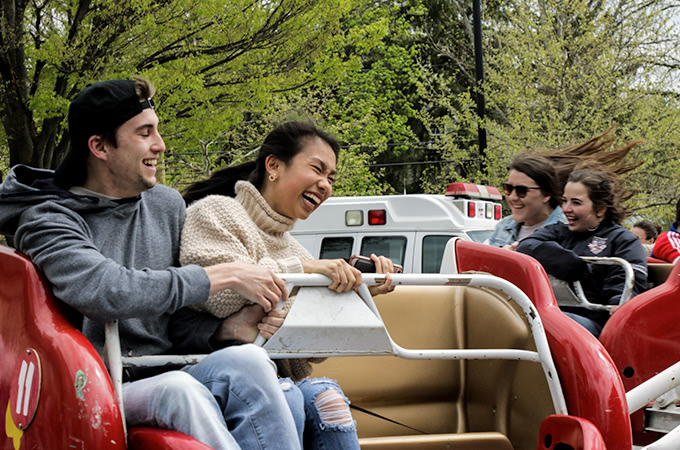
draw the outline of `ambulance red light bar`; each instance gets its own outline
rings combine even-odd
[[[386,225],[386,210],[368,210],[368,225]]]
[[[474,198],[494,200],[502,201],[502,196],[498,188],[491,186],[486,186],[477,184],[465,183],[453,183],[448,186],[445,195],[450,196],[466,198]]]

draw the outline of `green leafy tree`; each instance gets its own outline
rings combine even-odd
[[[673,81],[677,76],[677,38],[669,18],[677,5],[665,0],[640,1],[628,0],[593,2],[582,0],[533,0],[525,2],[512,1],[492,4],[484,11],[485,63],[486,81],[483,87],[489,113],[483,124],[488,132],[487,173],[475,169],[474,164],[461,171],[460,164],[441,168],[432,178],[443,172],[464,173],[468,180],[498,183],[507,175],[507,165],[516,153],[527,150],[557,148],[581,142],[616,124],[620,143],[637,138],[646,138],[648,143],[635,148],[632,157],[645,162],[627,181],[638,193],[631,205],[642,215],[658,216],[663,213],[653,206],[667,204],[678,196],[677,146],[679,132],[677,95],[673,90]],[[476,120],[470,113],[474,105],[470,96],[453,95],[449,116],[443,118],[462,141],[476,134]],[[447,150],[445,159],[459,160],[477,156],[468,149],[454,144]],[[452,53],[459,47],[450,43]]]
[[[158,88],[159,114],[163,122],[164,135],[169,149],[196,149],[210,140],[219,139],[221,131],[241,120],[240,110],[257,109],[268,103],[273,87],[292,86],[297,82],[296,71],[313,57],[324,42],[336,32],[338,20],[347,8],[346,0],[284,0],[265,2],[246,0],[134,0],[123,2],[112,0],[46,0],[31,2],[16,0],[3,2],[0,11],[0,111],[11,165],[22,163],[51,168],[57,165],[68,146],[68,137],[64,130],[69,100],[88,83],[101,79],[141,74],[153,80]]]
[[[336,191],[342,193],[358,193],[375,194],[399,192],[420,192],[420,177],[429,159],[439,160],[438,149],[433,147],[432,134],[438,132],[430,127],[430,100],[421,86],[436,75],[432,67],[423,61],[422,52],[426,37],[415,25],[428,12],[421,0],[412,0],[405,2],[359,2],[342,22],[343,33],[327,43],[321,57],[308,69],[313,81],[303,89],[283,96],[279,100],[290,108],[304,111],[337,135],[348,146],[347,157],[341,160],[341,175]]]
[[[419,12],[415,6],[394,5],[387,2],[371,2],[357,0],[339,22],[341,33],[329,37],[313,61],[306,65],[294,83],[289,81],[273,88],[275,93],[270,104],[263,107],[256,105],[243,114],[244,119],[240,126],[227,130],[221,142],[222,150],[211,154],[214,168],[252,158],[252,152],[268,131],[281,121],[293,119],[311,120],[339,138],[344,145],[339,164],[339,176],[334,192],[342,194],[377,194],[394,191],[387,169],[375,166],[419,157],[408,152],[420,140],[412,125],[418,121],[417,101],[421,100],[417,94],[414,80],[421,76],[414,63],[417,43],[409,34],[409,23],[403,17]]]

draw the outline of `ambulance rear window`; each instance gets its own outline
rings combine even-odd
[[[466,231],[466,232],[474,242],[483,243],[488,239],[490,238],[494,231],[495,230],[475,230],[473,231]]]
[[[393,263],[403,265],[404,255],[407,241],[406,237],[400,236],[371,236],[362,238],[360,255],[369,256],[373,253],[377,255],[382,255],[391,259]]]
[[[439,273],[442,259],[446,245],[451,238],[456,237],[452,235],[430,235],[423,238],[422,249],[422,273]]]
[[[335,259],[342,258],[348,261],[352,253],[354,238],[350,237],[334,237],[330,238],[323,238],[320,251],[320,259]]]

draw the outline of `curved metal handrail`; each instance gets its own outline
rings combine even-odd
[[[406,359],[497,359],[533,361],[541,364],[551,395],[555,411],[559,414],[568,414],[565,399],[540,316],[530,299],[518,288],[508,281],[491,275],[479,274],[391,274],[392,285],[451,286],[464,286],[478,288],[492,288],[502,292],[514,301],[521,307],[531,329],[537,351],[510,349],[459,349],[455,350],[407,349],[396,344],[391,338],[385,328],[391,347],[390,353]],[[115,383],[122,383],[122,366],[137,367],[154,367],[175,364],[188,364],[195,363],[203,359],[206,355],[151,355],[153,356],[122,357],[118,362],[109,360],[109,367],[118,372],[111,375]],[[279,274],[285,281],[290,291],[296,286],[328,286],[331,282],[330,278],[317,274]],[[383,274],[363,274],[364,281],[358,290],[358,294],[374,315],[382,322],[379,312],[367,287],[384,283],[387,277]],[[323,353],[307,353],[295,350],[290,352],[297,357],[314,357],[333,356],[333,352]],[[107,333],[107,338],[115,339],[115,332]],[[260,338],[257,342],[261,345],[265,341]],[[116,339],[110,345],[119,345]]]
[[[492,288],[502,292],[520,306],[531,329],[537,351],[509,349],[468,349],[448,350],[406,349],[395,343],[389,336],[389,332],[385,329],[392,347],[392,354],[407,359],[504,359],[533,361],[541,364],[551,393],[555,410],[559,414],[567,414],[566,404],[559,379],[546,338],[545,331],[538,312],[529,298],[518,287],[503,279],[492,275],[480,274],[391,274],[392,285],[449,286],[464,286],[478,288]],[[366,305],[382,323],[382,319],[370,293],[368,287],[385,283],[386,278],[385,274],[363,274],[364,281],[357,292]],[[290,288],[294,286],[328,286],[332,281],[323,275],[313,274],[280,274]],[[333,353],[307,353],[294,350],[295,357],[316,357],[333,356]]]
[[[590,302],[587,298],[581,284],[578,280],[571,283],[551,277],[550,278],[559,306],[576,306],[591,310],[607,311],[611,311],[615,305],[604,305]],[[580,258],[592,264],[617,265],[622,266],[625,272],[625,280],[621,298],[618,306],[622,305],[632,298],[635,280],[634,271],[631,264],[627,260],[617,257],[586,257],[584,256]],[[555,280],[565,284],[564,288],[560,290],[555,281]],[[561,296],[558,292],[562,292]]]

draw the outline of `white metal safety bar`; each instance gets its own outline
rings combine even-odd
[[[596,264],[611,265],[619,265],[623,267],[625,274],[624,288],[622,292],[622,296],[618,305],[622,305],[632,298],[635,280],[634,270],[630,262],[622,258],[616,257],[580,257],[585,261]]]
[[[106,321],[105,328],[105,351],[107,358],[108,367],[112,380],[114,390],[123,420],[123,429],[127,440],[126,422],[124,419],[124,408],[122,387],[123,381],[122,376],[123,368],[118,327],[118,320]]]
[[[676,387],[680,384],[680,362],[678,362],[632,389],[626,393],[626,397],[629,409],[629,413],[631,414],[646,406],[650,402]]]
[[[676,387],[680,385],[680,362],[678,362],[627,392],[626,397],[630,415],[643,408],[655,399]],[[643,450],[676,450],[680,448],[680,425],[656,441],[640,448]]]
[[[379,274],[363,274],[363,283],[358,290],[358,294],[369,309],[379,321],[389,342],[389,348],[381,351],[343,351],[341,356],[357,356],[369,354],[374,355],[378,354],[393,355],[406,359],[494,359],[523,360],[541,363],[551,394],[556,414],[568,414],[565,400],[540,317],[533,304],[521,290],[508,281],[491,275],[479,274],[391,274],[392,285],[437,286],[460,286],[495,289],[503,293],[520,306],[531,329],[537,351],[509,349],[458,349],[454,350],[406,349],[393,342],[386,329],[370,293],[368,287],[385,283],[386,276]],[[326,287],[332,282],[328,277],[316,274],[280,274],[289,286],[309,286]],[[278,350],[265,346],[272,358],[290,357],[293,353],[296,357],[309,358],[338,356],[339,351],[306,351],[299,349],[285,348]],[[286,321],[289,319],[299,301],[300,291]],[[286,326],[285,322],[280,331]]]
[[[573,290],[569,287],[567,282],[549,276],[557,301],[560,306],[577,306],[592,310],[605,311],[611,311],[614,305],[605,305],[590,302],[587,298],[580,282],[578,281],[573,282]],[[618,257],[582,257],[580,258],[592,264],[613,265],[619,265],[623,267],[625,274],[624,286],[619,304],[622,305],[632,298],[635,280],[634,271],[630,262]]]
[[[680,385],[680,362],[678,362],[646,381],[627,392],[626,397],[630,414],[631,414],[646,406],[648,403],[674,388]],[[680,446],[680,425],[656,441],[641,448],[644,450],[677,450]]]
[[[530,327],[537,351],[510,349],[405,349],[394,342],[388,334],[368,287],[385,283],[386,276],[378,274],[363,274],[364,282],[358,290],[359,298],[373,314],[354,315],[362,321],[378,321],[378,329],[386,338],[387,346],[375,349],[340,351],[334,346],[333,351],[316,350],[310,351],[303,348],[290,348],[290,342],[286,342],[287,348],[269,348],[279,334],[283,334],[295,314],[302,313],[302,299],[305,289],[314,287],[323,288],[312,296],[315,302],[321,301],[318,292],[323,292],[332,300],[343,295],[327,289],[332,280],[322,275],[314,274],[280,274],[287,284],[289,292],[296,287],[306,287],[298,291],[295,302],[288,315],[284,324],[265,346],[272,358],[289,358],[293,355],[300,358],[314,357],[368,355],[393,355],[406,359],[489,359],[522,360],[540,363],[547,381],[555,412],[559,414],[568,414],[565,399],[539,314],[530,300],[519,288],[505,280],[491,275],[479,274],[391,274],[392,285],[439,286],[461,286],[477,288],[491,288],[502,292],[520,306]],[[112,324],[106,330],[109,364],[115,391],[119,397],[122,411],[122,367],[154,367],[197,363],[206,355],[155,355],[132,357],[121,357],[116,323]],[[349,303],[342,302],[344,310],[348,308]],[[357,295],[351,292],[346,295]],[[114,347],[118,348],[117,356]],[[312,325],[318,321],[312,320]]]
[[[662,437],[656,441],[645,446],[640,448],[640,450],[678,450],[680,447],[680,426],[678,426]]]

